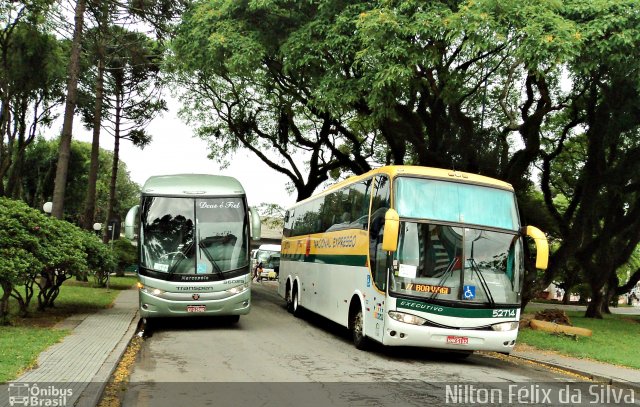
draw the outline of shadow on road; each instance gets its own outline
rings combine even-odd
[[[209,330],[223,329],[227,330],[232,329],[240,329],[237,324],[238,318],[231,316],[201,316],[199,317],[161,318],[155,318],[142,321],[139,327],[139,335],[145,338],[151,337],[155,332],[172,331],[186,331]]]

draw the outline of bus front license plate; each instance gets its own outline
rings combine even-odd
[[[468,337],[454,336],[447,336],[447,344],[462,345],[468,345],[469,342]]]
[[[206,308],[206,306],[204,305],[190,305],[188,306],[187,307],[187,312],[205,312]]]

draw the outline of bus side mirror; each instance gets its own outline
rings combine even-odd
[[[385,220],[383,240],[382,245],[382,249],[385,251],[394,252],[397,250],[397,246],[399,233],[399,217],[397,212],[393,209],[389,209],[385,214]]]
[[[534,240],[536,247],[536,269],[546,270],[548,266],[549,251],[547,238],[541,230],[533,226],[527,226],[525,231],[526,235],[530,237]]]
[[[139,205],[134,205],[128,212],[125,219],[125,226],[124,224],[125,232],[125,237],[130,240],[133,240],[136,234],[136,222],[138,218]]]
[[[253,240],[260,240],[261,236],[261,222],[260,217],[256,209],[252,207],[250,208],[251,222],[251,236]]]

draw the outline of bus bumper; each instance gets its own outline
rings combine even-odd
[[[139,310],[141,318],[165,317],[204,316],[215,316],[244,315],[249,313],[251,304],[250,297],[250,289],[239,294],[221,299],[205,300],[194,300],[184,301],[168,300],[148,294],[143,291],[139,291]]]
[[[458,329],[451,329],[427,326],[422,326],[403,323],[387,317],[385,323],[385,331],[382,344],[389,346],[410,346],[452,350],[457,351],[493,351],[508,354],[513,350],[517,336],[517,330],[499,332],[490,330]]]

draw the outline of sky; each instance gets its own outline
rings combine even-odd
[[[278,204],[285,208],[295,203],[295,194],[288,194],[285,187],[289,178],[272,169],[247,151],[239,151],[234,155],[228,168],[221,170],[217,162],[207,158],[208,152],[206,142],[193,136],[193,131],[177,117],[178,107],[173,103],[169,103],[170,110],[154,120],[147,128],[153,138],[151,144],[141,150],[128,141],[122,141],[120,145],[120,158],[127,166],[132,180],[141,185],[151,176],[184,173],[200,173],[232,176],[242,184],[246,192],[249,206],[257,206],[263,203]],[[92,131],[85,128],[76,120],[73,127],[74,140],[92,142]],[[100,141],[100,148],[113,151],[113,137],[103,132]]]

